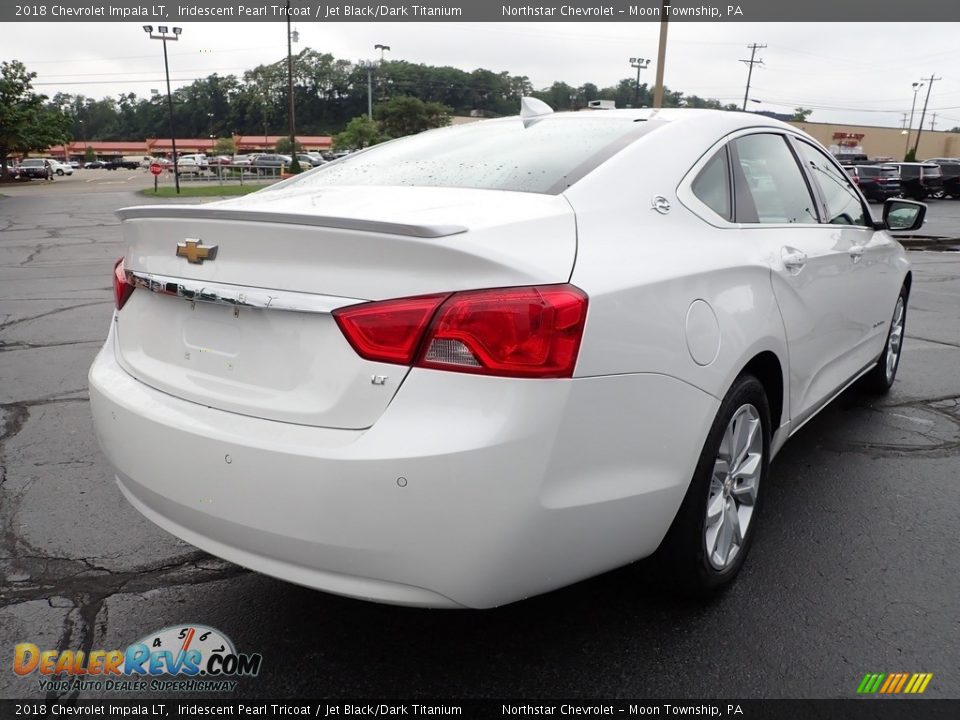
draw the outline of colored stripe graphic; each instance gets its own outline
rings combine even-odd
[[[871,694],[877,692],[881,683],[885,677],[885,675],[881,673],[867,673],[862,680],[857,692],[861,694]]]
[[[890,674],[878,673],[866,673],[857,688],[857,694],[872,694],[876,693],[885,694],[923,694],[932,679],[933,673],[894,673]]]

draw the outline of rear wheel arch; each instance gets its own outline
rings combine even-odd
[[[783,369],[779,358],[773,351],[762,351],[754,356],[737,375],[737,379],[744,375],[753,375],[761,384],[767,397],[770,412],[771,434],[775,432],[784,422],[784,400],[785,394]]]

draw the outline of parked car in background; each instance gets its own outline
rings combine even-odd
[[[209,166],[205,163],[201,165],[195,157],[187,156],[178,158],[176,165],[178,175],[201,175],[209,169]],[[173,169],[172,163],[169,169]]]
[[[41,158],[29,158],[21,161],[17,166],[17,171],[20,177],[27,177],[33,179],[43,179],[52,180],[54,175],[54,169],[49,159]]]
[[[901,187],[899,171],[895,165],[854,165],[843,168],[864,194],[867,199],[878,202],[882,202],[891,197],[898,197],[901,192]]]
[[[234,155],[232,159],[231,165],[235,167],[246,168],[250,168],[254,155],[248,154]]]
[[[290,156],[278,154],[260,154],[253,157],[250,166],[260,174],[268,174],[280,172],[290,164],[292,160]]]
[[[207,156],[201,152],[197,154],[186,154],[179,156],[177,162],[178,166],[182,165],[185,163],[189,166],[194,166],[202,172],[209,170],[209,162]]]
[[[952,160],[949,158],[937,158],[933,160],[924,160],[928,163],[933,162],[940,168],[940,173],[943,177],[943,186],[940,190],[933,192],[933,197],[940,198],[945,197],[960,198],[960,160]]]
[[[305,154],[310,160],[313,166],[316,167],[327,162],[319,152],[310,152]]]
[[[898,169],[900,176],[901,189],[904,196],[918,200],[922,200],[943,190],[943,175],[939,166],[932,163],[920,163],[903,162],[890,164]]]
[[[308,154],[304,153],[296,155],[303,171],[304,170],[312,169],[316,164],[314,159]]]
[[[125,169],[134,170],[139,168],[141,160],[129,159],[121,157],[115,157],[104,161],[104,167],[109,170]]]
[[[106,167],[106,162],[99,160],[98,160],[84,162],[83,169],[102,169]]]
[[[525,115],[433,130],[386,143],[245,197],[199,205],[149,205],[118,210],[125,253],[112,272],[115,308],[107,339],[88,376],[95,431],[123,495],[148,519],[199,548],[274,577],[340,594],[404,605],[488,608],[543,593],[659,552],[671,581],[703,594],[721,589],[735,578],[755,538],[772,459],[790,437],[858,378],[870,392],[889,392],[900,361],[912,274],[906,252],[887,230],[912,230],[923,222],[924,204],[890,199],[878,220],[835,160],[809,135],[786,123],[753,114],[677,109],[553,113],[543,102],[524,98]],[[791,513],[777,512],[778,539],[791,537]],[[751,622],[749,605],[733,608]]]
[[[55,174],[59,176],[69,176],[73,174],[74,170],[70,165],[54,159],[48,159],[48,160]]]
[[[206,160],[209,166],[229,166],[233,164],[232,158],[230,156],[222,155],[210,157]]]
[[[836,160],[842,165],[853,165],[865,163],[869,161],[868,155],[862,154],[849,153],[843,154],[842,153],[835,155]]]

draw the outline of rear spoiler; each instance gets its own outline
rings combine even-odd
[[[411,224],[345,217],[206,207],[202,206],[147,205],[123,208],[116,211],[116,216],[122,220],[141,218],[174,218],[178,219],[241,220],[249,222],[291,224],[305,226],[312,226],[424,238],[435,238],[446,237],[467,232],[468,228],[462,225],[446,224]]]

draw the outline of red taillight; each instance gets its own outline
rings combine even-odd
[[[341,330],[356,352],[362,357],[369,360],[408,365],[412,363],[424,331],[437,308],[449,295],[440,294],[361,304],[335,310],[333,315]]]
[[[115,305],[118,310],[122,308],[134,290],[134,286],[127,281],[124,264],[124,259],[122,257],[115,262],[113,277],[113,285]]]
[[[571,377],[575,366],[586,318],[587,296],[573,285],[547,285],[461,292],[378,302],[344,308],[334,312],[337,323],[355,350],[366,359],[421,367],[499,376],[541,378]]]

